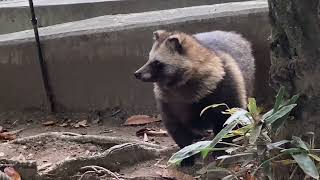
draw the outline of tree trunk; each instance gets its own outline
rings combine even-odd
[[[269,4],[269,12],[272,29],[271,56],[271,65],[270,72],[271,86],[277,91],[281,85],[285,86],[289,92],[289,95],[300,94],[298,105],[294,113],[295,119],[287,122],[285,132],[281,134],[281,138],[289,138],[293,135],[301,136],[307,132],[311,131],[315,133],[316,146],[320,147],[320,0],[268,0]]]

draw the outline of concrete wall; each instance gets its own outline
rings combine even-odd
[[[135,80],[132,73],[147,60],[147,55],[152,43],[152,32],[157,29],[179,30],[191,33],[202,32],[214,30],[230,30],[240,32],[253,43],[254,53],[257,60],[257,89],[259,100],[265,100],[271,92],[266,86],[269,64],[269,51],[267,39],[270,33],[270,28],[267,15],[267,3],[233,3],[229,4],[187,8],[176,10],[170,10],[126,15],[98,17],[90,20],[64,24],[40,29],[45,57],[48,64],[50,80],[55,97],[55,101],[59,111],[79,111],[102,110],[118,106],[133,113],[154,112],[155,106],[152,91],[152,85]],[[39,69],[32,30],[0,36],[0,111],[10,110],[39,109],[46,105]]]
[[[244,1],[242,0],[111,0],[113,1],[107,0],[64,0],[46,1],[34,0],[36,14],[38,18],[39,25],[44,27],[45,26],[86,19],[99,16],[117,14],[133,13],[138,12],[158,10],[177,8],[201,5],[206,5],[237,1]],[[11,1],[0,2],[0,34],[15,32],[32,28],[30,21],[30,10],[28,6],[28,1],[13,0]]]

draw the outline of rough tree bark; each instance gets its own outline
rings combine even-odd
[[[271,65],[270,72],[271,86],[277,90],[280,85],[284,85],[288,90],[290,95],[300,93],[301,96],[295,112],[296,119],[288,122],[285,133],[281,136],[291,137],[293,135],[302,135],[306,132],[311,131],[315,133],[316,140],[319,148],[320,142],[320,0],[268,0],[269,4],[269,12],[272,29],[271,56]]]
[[[281,85],[286,86],[290,96],[298,93],[301,95],[296,109],[294,113],[296,119],[287,122],[286,126],[278,138],[280,139],[293,137],[292,135],[302,136],[307,132],[311,131],[315,133],[316,142],[316,146],[320,148],[320,0],[268,0],[269,6],[269,12],[272,29],[271,54],[271,63],[270,72],[271,86],[277,91]],[[286,169],[279,169],[275,171],[275,179],[288,179],[290,174]],[[294,179],[303,179],[303,173],[299,173]]]

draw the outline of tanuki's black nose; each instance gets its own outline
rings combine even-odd
[[[141,73],[139,72],[135,72],[134,75],[137,79],[141,79]]]

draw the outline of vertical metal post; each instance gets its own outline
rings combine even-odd
[[[42,77],[43,83],[45,90],[46,95],[49,103],[49,111],[51,112],[55,112],[54,100],[53,96],[52,89],[49,83],[47,67],[43,57],[40,41],[39,37],[37,20],[35,14],[33,3],[33,1],[31,0],[29,0],[29,4],[31,13],[31,21],[33,26],[35,37],[38,55],[39,61]]]

